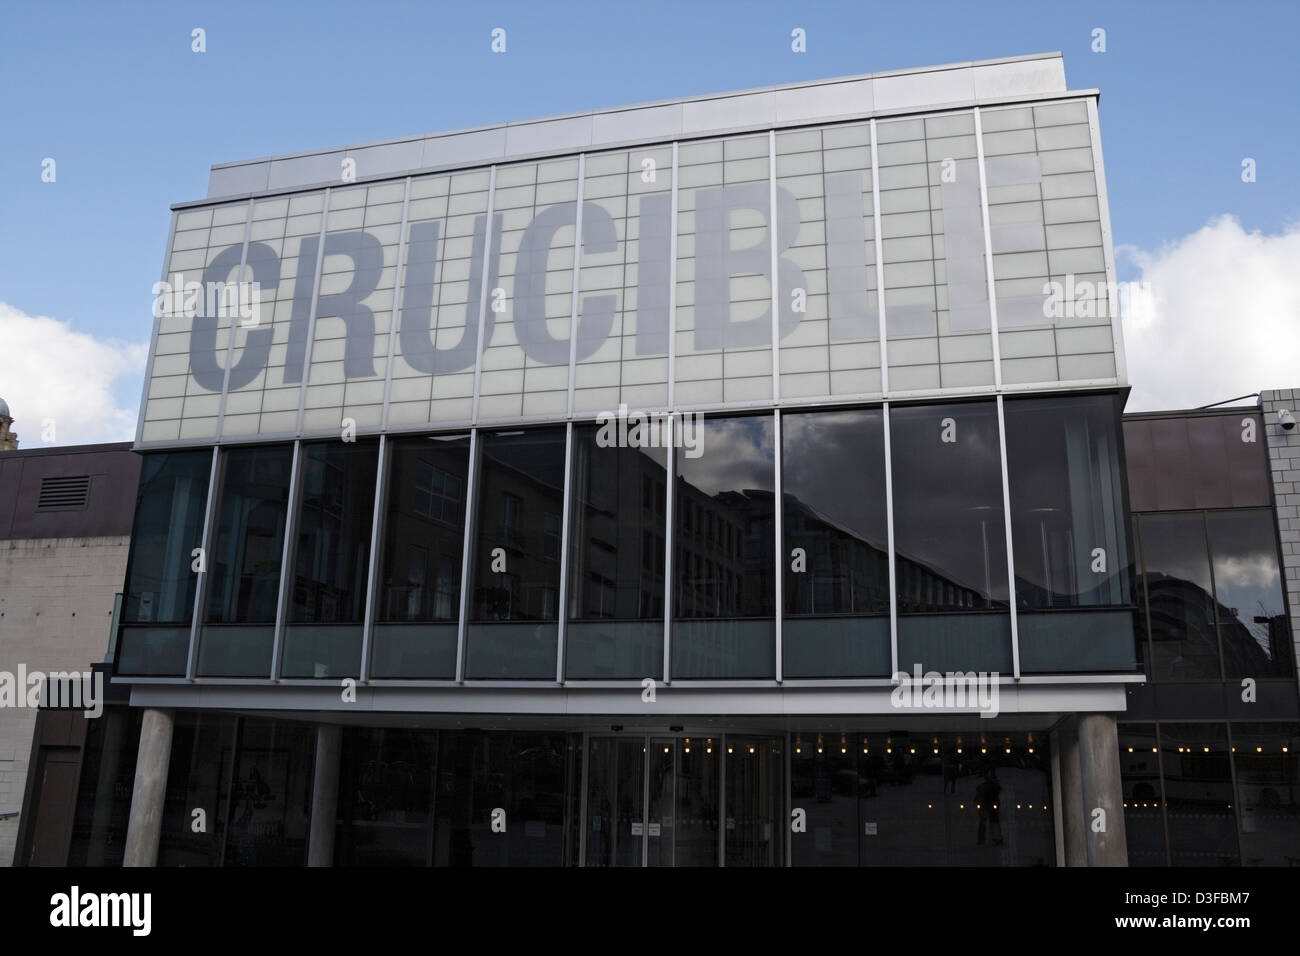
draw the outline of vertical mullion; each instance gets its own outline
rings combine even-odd
[[[480,452],[479,429],[471,429],[469,455],[466,485],[466,497],[459,604],[455,680],[460,683],[463,679],[469,607],[470,576],[472,572],[471,559],[473,552],[473,535],[475,527],[476,489],[478,478]]]
[[[231,320],[216,427],[216,439],[219,443],[223,432],[225,411],[227,401],[237,327],[237,316]],[[236,281],[236,301],[242,304],[243,300],[242,290],[251,230],[254,207],[254,200],[250,197],[247,202],[246,220],[239,268]],[[205,293],[203,300],[206,309],[207,298]]]
[[[769,130],[769,207],[768,226],[770,253],[771,333],[772,397],[774,405],[780,401],[779,322],[779,251],[777,239],[776,143],[774,130]],[[776,679],[780,680],[780,665],[778,659]],[[780,631],[778,622],[778,651]],[[779,600],[779,578],[777,595]]]
[[[196,675],[197,653],[204,608],[206,603],[207,577],[206,567],[211,545],[213,519],[221,482],[220,447],[213,446],[201,541],[201,569],[197,574],[189,645],[187,654],[186,679],[192,682]]]
[[[571,314],[569,332],[569,356],[566,413],[570,418],[573,414],[574,394],[574,383],[576,371],[576,358],[577,328],[579,317],[580,282],[583,227],[583,214],[585,171],[585,154],[578,154],[577,193],[574,229],[574,261],[572,275]]]
[[[484,342],[486,309],[489,292],[488,285],[493,242],[493,226],[496,172],[497,167],[493,165],[490,170],[481,269],[477,336],[475,340],[473,394],[471,413],[471,421],[477,423],[479,410],[482,364],[486,343]],[[460,670],[458,662],[458,680]]]
[[[996,397],[998,425],[1005,541],[1013,673],[1012,677],[1018,681],[1021,675],[1020,666],[1020,653],[1018,637],[1018,614],[1015,581],[1015,570],[1006,433],[1003,395],[999,393]]]
[[[406,249],[411,177],[407,177],[405,181],[402,212],[399,230],[396,267],[392,309],[390,315],[389,338],[381,417],[381,431],[387,430],[393,369],[403,293],[404,263]],[[369,662],[363,661],[363,671]]]
[[[665,564],[664,597],[663,668],[662,676],[665,684],[671,683],[671,649],[673,606],[673,561],[675,541],[674,515],[675,497],[676,438],[674,431],[677,426],[675,414],[669,414],[666,419],[667,435],[665,452],[666,472],[665,515]]]
[[[290,480],[288,509],[285,525],[285,538],[282,548],[282,558],[272,653],[271,670],[271,679],[279,681],[281,672],[281,655],[288,611],[289,595],[292,587],[293,561],[296,540],[298,519],[301,509],[300,495],[302,480],[302,442],[297,439],[294,443]]]
[[[875,249],[879,347],[879,360],[882,395],[888,396],[889,390],[887,351],[887,328],[884,275],[882,224],[878,166],[877,120],[873,118],[869,121],[873,209],[874,245]],[[891,579],[893,567],[891,549]]]
[[[898,610],[895,543],[890,407],[887,401],[882,407],[882,413],[885,483],[889,594],[889,621],[891,656],[891,677],[899,672]]]
[[[390,447],[386,435],[381,434],[379,443],[368,569],[366,599],[363,622],[362,649],[359,678],[361,682],[369,681],[370,661],[376,604],[375,597],[380,552],[384,543],[384,521],[387,484],[388,460],[390,456]]]
[[[323,262],[331,193],[331,188],[327,187],[324,192],[323,204],[316,256],[313,284],[300,384],[296,434],[301,437],[305,410],[305,401],[308,388],[314,341],[315,321],[322,278],[321,273]]]
[[[560,574],[557,617],[556,683],[563,683],[565,678],[565,651],[568,611],[568,565],[570,530],[569,526],[572,512],[571,501],[573,494],[573,424],[570,420],[566,425],[566,437],[561,524],[560,559]]]
[[[651,756],[650,748],[651,738],[647,733],[643,738],[643,798],[641,806],[641,815],[643,829],[642,836],[642,867],[648,867],[649,813],[648,815],[650,766]]]
[[[669,269],[668,314],[667,389],[667,406],[670,411],[674,408],[675,368],[675,343],[676,325],[678,222],[678,144],[675,140],[672,145],[672,168],[669,233]]]
[[[783,470],[782,417],[780,408],[774,410],[774,551],[775,565],[774,594],[775,680],[781,684],[783,677],[783,594],[785,554],[783,532]]]
[[[986,279],[990,321],[991,345],[995,389],[1000,392],[1002,387],[1002,373],[1000,359],[999,329],[988,201],[986,171],[982,134],[981,110],[976,106],[973,111],[980,193],[979,198],[985,249]],[[1012,620],[1013,638],[1015,632],[1014,599]],[[1003,457],[1005,470],[1005,444],[1003,444]],[[1009,580],[1013,577],[1009,566]],[[999,401],[999,415],[1001,415],[1001,405]],[[1015,670],[1018,676],[1018,662]],[[1010,540],[1008,532],[1008,545]]]

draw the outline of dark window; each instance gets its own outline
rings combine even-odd
[[[1294,724],[1234,723],[1230,727],[1233,742],[1243,860],[1246,866],[1300,866],[1300,726]]]
[[[1207,515],[1225,677],[1283,677],[1292,674],[1293,655],[1291,633],[1283,597],[1273,512],[1261,509],[1212,512]]]
[[[557,600],[560,573],[557,550],[549,551],[545,516],[562,513],[566,440],[563,428],[481,434],[478,530],[473,568],[474,576],[467,645],[466,675],[475,678],[513,678],[554,679],[556,670]]]
[[[574,427],[569,552],[569,621],[566,637],[566,677],[573,678],[639,678],[663,674],[663,622],[642,599],[643,594],[663,593],[662,575],[664,518],[654,513],[653,493],[665,477],[666,459],[665,449],[601,445],[598,426]]]
[[[223,453],[223,475],[216,530],[207,563],[209,578],[205,622],[200,644],[199,673],[205,676],[269,676],[286,524],[293,450],[291,445],[239,448]]]
[[[194,550],[201,547],[212,455],[209,450],[145,455],[143,460],[132,533],[116,671],[123,674],[181,676],[185,674],[197,579]]]
[[[1240,862],[1228,746],[1223,724],[1163,724],[1159,725],[1171,866],[1237,866]]]
[[[285,638],[282,674],[291,677],[333,677],[359,674],[363,618],[365,608],[378,453],[377,443],[332,441],[303,445],[300,467],[302,476],[294,565],[292,603]]]
[[[781,557],[784,577],[783,674],[794,677],[880,676],[890,671],[888,539],[885,488],[883,415],[879,409],[852,410],[788,414],[782,416],[783,542]],[[724,525],[723,546],[730,546],[731,532]]]
[[[372,643],[371,676],[379,678],[454,678],[460,602],[460,583],[464,542],[465,494],[469,463],[469,440],[467,436],[400,439],[391,441],[386,516],[383,532],[381,584]]]
[[[772,416],[705,419],[695,424],[694,458],[686,448],[678,449],[675,494],[678,534],[690,536],[692,528],[699,528],[705,513],[743,530],[743,547],[730,556],[717,544],[695,554],[695,560],[682,559],[675,569],[673,674],[677,677],[774,677],[774,544],[773,499],[775,483]],[[734,577],[741,586],[730,590],[724,584]]]
[[[1155,724],[1119,724],[1118,729],[1119,756],[1129,866],[1167,866],[1161,774]]]
[[[899,668],[909,671],[918,663],[926,670],[1011,670],[1006,547],[997,410],[992,401],[890,408],[890,425],[896,573],[899,625]],[[973,611],[1000,611],[991,616]]]
[[[1219,655],[1209,557],[1203,512],[1182,514],[1147,514],[1140,517],[1144,566],[1143,575],[1150,624],[1151,676],[1157,680],[1219,679],[1220,675]]]

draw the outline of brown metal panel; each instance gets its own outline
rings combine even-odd
[[[1145,420],[1124,421],[1123,427],[1130,505],[1130,510],[1134,512],[1148,511],[1156,509],[1156,492],[1153,471],[1153,454],[1150,422]]]
[[[1190,509],[1196,507],[1190,476],[1192,467],[1189,452],[1185,419],[1158,419],[1150,421],[1152,438],[1153,460],[1153,474],[1155,478],[1157,510],[1171,510]]]

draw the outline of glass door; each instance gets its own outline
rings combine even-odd
[[[644,828],[646,747],[643,737],[626,738],[592,737],[587,748],[588,775],[585,828],[585,865],[593,867],[644,866]]]
[[[586,793],[584,866],[718,866],[721,861],[722,774],[725,751],[722,738],[675,736],[590,737]],[[739,806],[760,795],[752,787],[742,786]],[[736,862],[773,862],[760,851]],[[741,813],[746,821],[767,807]]]

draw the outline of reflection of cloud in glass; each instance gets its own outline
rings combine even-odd
[[[772,490],[774,486],[774,467],[772,455],[773,425],[771,416],[755,416],[742,418],[707,419],[702,423],[698,436],[703,452],[700,458],[690,459],[679,452],[677,457],[679,473],[702,493],[711,496],[730,490],[759,489]]]
[[[884,545],[885,507],[882,417],[878,411],[853,410],[849,411],[783,415],[782,422],[784,494],[795,498],[832,524],[871,538],[879,545]]]
[[[1279,576],[1276,562],[1271,555],[1253,555],[1220,557],[1216,564],[1215,571],[1216,581],[1221,590],[1240,587],[1251,588],[1276,588],[1279,582]]]

